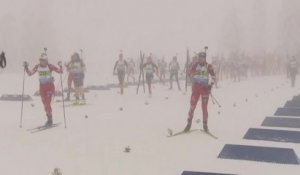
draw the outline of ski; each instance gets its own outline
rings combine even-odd
[[[171,129],[168,129],[168,134],[170,134],[166,137],[172,137],[185,134],[188,134],[195,131],[198,131],[200,129],[195,129],[185,132],[186,131],[182,131],[174,133],[173,132]]]
[[[70,104],[65,104],[65,107],[72,107],[83,106],[90,105],[87,103],[72,103]]]
[[[211,137],[215,139],[218,139],[218,137],[213,134],[209,131],[205,131],[202,129],[200,129],[201,132],[206,134]]]
[[[26,130],[31,132],[29,133],[34,133],[42,131],[48,129],[59,126],[60,124],[61,123],[57,123],[53,124],[51,126],[47,126],[43,125],[30,129],[28,129]]]
[[[168,136],[166,137],[172,137],[185,134],[188,134],[192,132],[199,131],[215,139],[218,139],[218,137],[210,132],[211,131],[205,131],[202,129],[193,129],[189,131],[185,132],[186,131],[182,131],[174,133],[173,132],[171,129],[168,129]]]

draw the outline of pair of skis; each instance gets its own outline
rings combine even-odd
[[[55,123],[50,126],[43,125],[35,127],[36,128],[27,129],[27,131],[29,131],[31,133],[35,133],[43,131],[49,129],[59,126],[61,123]]]
[[[182,131],[174,133],[173,133],[172,129],[168,128],[168,136],[166,137],[172,137],[182,135],[191,133],[197,131],[199,131],[205,134],[206,134],[214,139],[218,139],[218,137],[209,131],[205,131],[202,129],[195,129],[188,131]]]

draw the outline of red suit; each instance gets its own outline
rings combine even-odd
[[[45,110],[47,114],[48,115],[52,115],[52,111],[51,104],[52,96],[54,93],[55,92],[54,79],[52,76],[52,71],[54,71],[58,73],[63,73],[62,68],[58,68],[51,64],[49,64],[45,67],[43,67],[39,65],[36,65],[31,71],[26,68],[26,71],[29,76],[30,76],[36,73],[37,71],[39,74],[39,79],[40,83],[39,90],[41,99],[44,105]]]
[[[209,85],[209,74],[212,78],[214,82],[215,80],[215,74],[213,68],[211,64],[204,63],[202,64],[198,62],[195,62],[191,67],[189,74],[191,78],[193,83],[192,88],[192,93],[190,103],[190,109],[188,115],[188,122],[192,122],[192,121],[194,114],[195,109],[197,105],[197,103],[201,95],[202,110],[203,116],[203,122],[207,122],[208,118],[208,112],[207,108],[209,97],[211,85]]]

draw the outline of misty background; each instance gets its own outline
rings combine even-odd
[[[165,56],[167,61],[171,60],[171,57],[177,54],[180,63],[184,63],[186,59],[186,49],[188,48],[192,51],[202,51],[204,46],[208,45],[208,60],[215,55],[222,55],[227,57],[233,52],[238,52],[254,56],[269,53],[285,58],[289,55],[296,55],[300,53],[300,34],[300,2],[296,0],[161,0],[51,0],[47,1],[37,0],[2,0],[0,14],[0,51],[5,50],[8,61],[8,67],[0,73],[7,72],[23,71],[22,65],[23,61],[29,61],[31,67],[38,62],[38,58],[44,47],[48,48],[49,61],[54,64],[60,60],[64,62],[68,61],[73,53],[83,49],[83,58],[87,66],[87,79],[99,83],[110,80],[112,76],[112,69],[120,51],[123,51],[125,58],[131,58],[138,59],[140,50],[147,54],[152,53],[158,58]]]

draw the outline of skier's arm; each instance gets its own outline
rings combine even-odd
[[[115,69],[116,71],[118,61],[116,61],[114,66],[113,73],[114,75],[115,73]]]
[[[149,63],[145,63],[140,66],[144,69],[147,65]]]
[[[196,65],[198,64],[191,64],[188,68],[187,72],[190,78],[191,77],[195,74]]]
[[[215,82],[216,84],[216,76],[213,68],[211,64],[209,64],[208,67],[208,71],[212,78],[214,84]]]
[[[81,59],[80,65],[81,63],[81,68],[82,72],[85,72],[86,70],[86,66],[82,60]]]
[[[56,71],[54,72],[62,74],[63,72],[62,67],[60,64],[59,68],[51,64],[48,65],[50,70],[52,71]]]
[[[154,63],[152,63],[152,65],[156,71],[157,73],[158,71],[158,66]]]
[[[128,69],[128,64],[126,60],[125,62],[126,72]]]
[[[68,72],[70,71],[71,67],[71,62],[67,62],[69,63],[65,63],[65,66]]]

